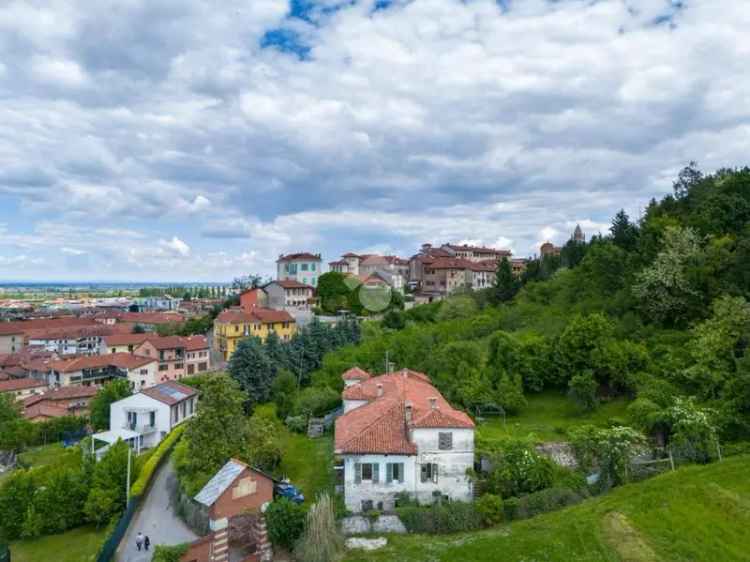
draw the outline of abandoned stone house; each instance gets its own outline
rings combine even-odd
[[[344,414],[337,419],[335,429],[335,453],[343,462],[343,485],[346,507],[353,512],[393,509],[397,495],[405,492],[422,503],[432,503],[437,497],[463,501],[472,501],[472,482],[468,475],[474,464],[474,424],[467,414],[453,408],[431,383],[427,375],[406,369],[373,377],[362,369],[354,368],[343,374],[345,385],[343,392]]]
[[[266,506],[273,500],[274,482],[272,478],[236,459],[230,459],[212,478],[194,499],[207,513],[210,531],[208,535],[192,543],[186,553],[180,558],[180,562],[270,562],[274,557],[267,534],[265,519],[263,514]]]

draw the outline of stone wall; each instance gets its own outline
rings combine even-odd
[[[407,531],[403,524],[397,515],[381,515],[373,520],[365,516],[360,516],[357,515],[343,518],[340,523],[343,535],[353,535],[375,533],[390,533],[405,534]]]

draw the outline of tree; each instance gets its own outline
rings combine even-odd
[[[138,324],[137,324],[133,327],[132,332],[134,334],[142,334],[147,333],[145,329],[142,325]]]
[[[352,291],[346,282],[346,278],[342,273],[336,272],[328,272],[321,275],[318,280],[316,291],[321,307],[327,313],[333,314],[342,309],[348,308],[349,299]]]
[[[498,402],[508,414],[517,414],[528,404],[523,393],[521,377],[517,375],[511,375],[505,372],[500,379],[497,389]]]
[[[672,325],[684,323],[691,317],[691,309],[700,305],[701,295],[693,278],[689,275],[691,266],[697,265],[703,254],[698,237],[692,229],[670,227],[665,231],[662,248],[651,266],[647,267],[637,275],[633,291],[645,315],[654,321]]]
[[[110,406],[112,403],[132,395],[129,380],[120,378],[106,383],[102,389],[100,389],[90,404],[90,418],[92,426],[98,430],[103,430],[110,429],[109,425],[110,419]]]
[[[496,275],[494,286],[495,298],[495,302],[506,302],[512,300],[520,286],[518,280],[513,274],[511,266],[507,257],[503,257],[497,266]]]
[[[275,376],[277,367],[270,359],[266,353],[262,341],[257,337],[253,336],[241,340],[231,358],[229,362],[228,370],[231,375],[239,384],[242,389],[247,395],[251,404],[267,401],[270,395],[271,384]]]
[[[591,370],[585,370],[583,373],[575,375],[569,380],[569,395],[583,410],[587,411],[594,410],[598,404],[597,395],[598,385]]]
[[[406,322],[404,314],[400,311],[391,307],[386,313],[383,318],[382,323],[384,327],[394,330],[400,330],[406,327]]]
[[[603,490],[627,482],[629,478],[629,468],[637,447],[642,444],[644,440],[641,434],[632,428],[621,426],[617,426],[610,428],[597,428],[590,425],[586,425],[570,430],[571,443],[581,469],[586,471],[599,470],[599,479],[597,485]]]
[[[703,179],[703,173],[699,170],[695,161],[690,161],[688,165],[679,172],[678,179],[673,184],[673,188],[676,199],[682,199],[688,196],[692,188],[698,185]]]
[[[477,313],[478,309],[476,302],[470,295],[456,295],[450,297],[443,301],[437,316],[439,321],[469,318]]]
[[[25,419],[21,414],[18,402],[9,394],[0,394],[0,451],[19,451],[30,441],[33,428],[31,422]]]
[[[91,486],[85,505],[84,510],[89,520],[99,526],[106,524],[114,517],[124,511],[126,504],[126,490],[129,446],[120,439],[110,447],[99,462],[97,462],[93,470]],[[136,464],[131,461],[130,466],[131,470],[130,481],[134,481],[136,477],[135,468]]]
[[[276,412],[279,419],[284,420],[292,414],[298,390],[297,385],[297,378],[289,371],[284,369],[279,371],[272,383],[271,390],[271,397],[276,405]]]
[[[691,344],[688,349],[693,362],[683,372],[684,379],[688,382],[694,391],[704,398],[717,398],[723,394],[726,386],[734,377],[740,360],[750,340],[750,304],[742,297],[723,296],[713,303],[713,313],[711,317],[693,328]]]
[[[189,495],[193,495],[232,457],[245,457],[248,439],[247,424],[243,409],[243,404],[246,398],[239,385],[234,379],[222,374],[218,374],[203,378],[200,383],[201,399],[197,413],[186,428],[182,441],[178,446],[180,453],[176,450],[176,466]]]
[[[247,439],[245,453],[245,457],[251,464],[264,470],[270,472],[274,471],[278,466],[281,460],[282,452],[278,439],[279,429],[276,424],[280,423],[275,419],[269,419],[263,416],[255,414],[248,420],[246,429]]]
[[[610,230],[612,241],[615,245],[626,251],[633,251],[637,245],[639,232],[636,224],[632,223],[624,209],[622,209],[614,216]]]

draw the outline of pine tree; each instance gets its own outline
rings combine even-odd
[[[232,377],[239,383],[241,388],[246,392],[251,403],[258,403],[268,401],[270,394],[271,384],[276,374],[277,367],[268,356],[261,341],[258,337],[250,337],[241,340],[229,363],[228,369]]]
[[[503,302],[510,301],[515,295],[519,287],[518,280],[514,277],[510,263],[507,257],[503,257],[498,266],[496,273],[495,286],[495,298],[496,302]]]

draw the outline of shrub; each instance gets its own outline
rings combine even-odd
[[[180,545],[169,546],[159,545],[155,547],[152,562],[179,562],[182,555],[186,553],[189,547],[189,543],[179,544]]]
[[[538,491],[552,485],[555,467],[552,461],[536,452],[531,444],[518,440],[514,440],[503,444],[501,450],[491,455],[491,460],[493,467],[487,478],[488,491],[503,497],[511,497]]]
[[[297,416],[288,416],[285,420],[285,424],[291,432],[304,433],[307,429],[307,421],[306,416],[302,415]]]
[[[265,513],[269,537],[273,544],[291,550],[302,535],[304,531],[305,521],[305,510],[302,506],[295,503],[286,498],[280,498],[271,503]]]
[[[480,516],[483,525],[488,526],[493,526],[501,523],[504,517],[503,505],[503,501],[500,496],[492,494],[484,494],[476,503],[476,509]]]
[[[168,455],[181,436],[186,426],[184,424],[176,427],[153,451],[141,468],[138,478],[131,487],[131,494],[135,496],[139,496],[143,494],[157,467],[163,458]]]
[[[295,408],[295,413],[310,416],[318,416],[323,415],[337,407],[340,403],[341,399],[340,394],[328,387],[316,387],[312,386],[302,390],[299,394]]]
[[[559,487],[550,488],[518,498],[509,498],[504,501],[504,509],[505,515],[508,520],[529,518],[540,514],[558,510],[578,503],[590,496],[586,490],[574,490],[569,488]]]
[[[407,530],[412,533],[433,534],[441,534],[475,530],[481,528],[482,518],[474,504],[461,502],[440,502],[428,507],[409,506],[395,509],[398,515]]]

